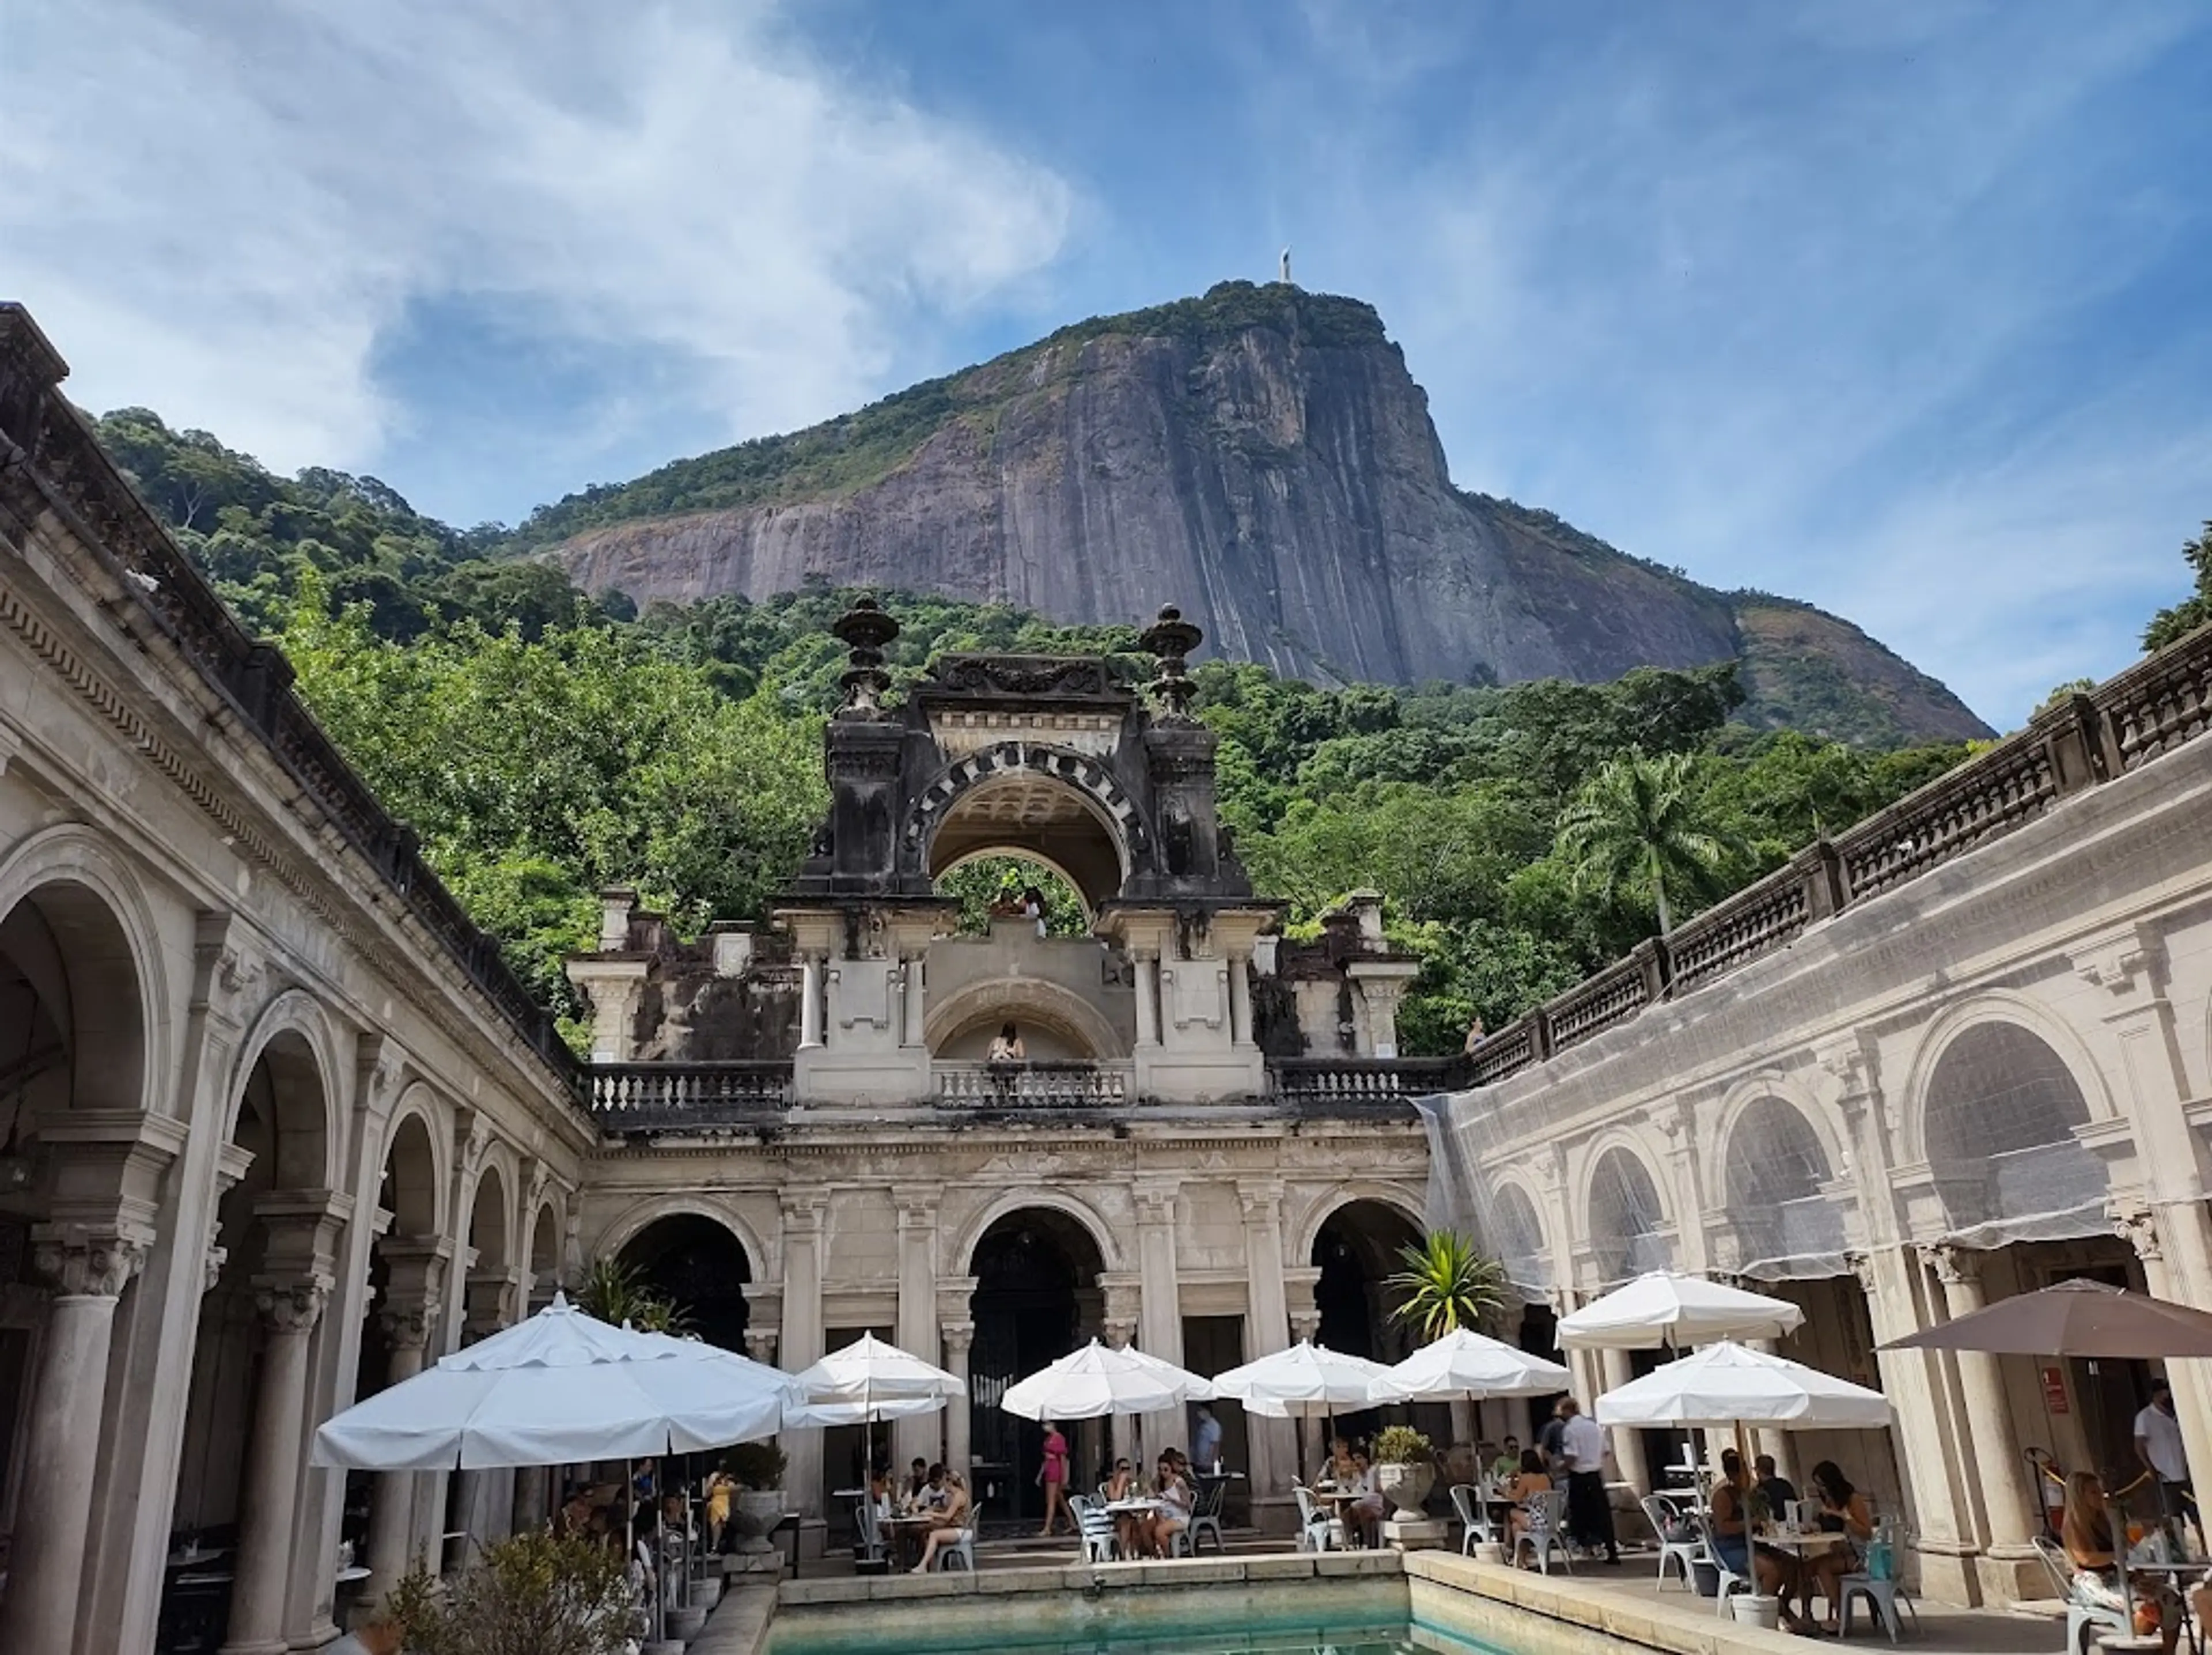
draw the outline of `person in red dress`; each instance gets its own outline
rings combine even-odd
[[[1057,1518],[1066,1517],[1069,1533],[1078,1533],[1079,1526],[1066,1498],[1070,1451],[1068,1444],[1054,1422],[1046,1421],[1039,1482],[1045,1493],[1043,1537],[1054,1535]]]

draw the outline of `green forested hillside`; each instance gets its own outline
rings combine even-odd
[[[751,914],[798,864],[822,807],[818,721],[836,702],[842,653],[826,629],[854,594],[819,587],[756,604],[732,598],[634,614],[592,603],[543,566],[487,562],[498,531],[458,532],[418,514],[383,484],[317,470],[280,479],[204,434],[172,432],[143,410],[100,421],[101,439],[251,627],[277,637],[298,668],[297,689],[389,806],[420,830],[426,856],[550,1002],[572,1012],[558,960],[594,936],[598,887],[628,880],[688,929]],[[1580,801],[1601,813],[1622,765],[1679,754],[1678,804],[1713,854],[1656,863],[1676,920],[1957,763],[1961,745],[1876,753],[1794,731],[1754,732],[1731,720],[1743,696],[1735,666],[1633,672],[1615,683],[1320,690],[1252,666],[1212,662],[1198,668],[1199,710],[1219,733],[1222,812],[1258,887],[1290,898],[1300,927],[1361,885],[1383,891],[1394,936],[1425,962],[1403,1020],[1408,1050],[1454,1050],[1470,1013],[1496,1027],[1649,934],[1656,898],[1649,871],[1599,879],[1588,850],[1561,843],[1561,818]],[[903,680],[949,648],[1108,652],[1136,674],[1135,627],[1067,628],[1006,608],[884,593],[905,629],[891,654]]]

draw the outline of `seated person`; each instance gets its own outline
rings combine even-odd
[[[928,1467],[924,1484],[914,1505],[915,1511],[941,1511],[951,1502],[951,1484],[956,1480],[943,1463],[933,1463]]]
[[[2094,1472],[2077,1471],[2068,1479],[2066,1503],[2061,1526],[2062,1544],[2075,1571],[2072,1585],[2073,1596],[2083,1605],[2118,1612],[2133,1623],[2138,1601],[2151,1605],[2158,1616],[2164,1655],[2172,1655],[2179,1634],[2179,1602],[2171,1589],[2146,1579],[2131,1581],[2123,1576],[2115,1532],[2102,1481]],[[1820,1473],[1816,1467],[1814,1480],[1817,1488]]]
[[[1824,1460],[1814,1467],[1808,1478],[1813,1497],[1820,1503],[1820,1525],[1824,1530],[1844,1534],[1846,1542],[1815,1555],[1808,1564],[1831,1609],[1831,1615],[1824,1628],[1832,1634],[1838,1630],[1834,1611],[1839,1598],[1843,1577],[1861,1568],[1864,1546],[1874,1537],[1873,1512],[1864,1495],[1854,1488],[1834,1462]]]
[[[1331,1439],[1328,1458],[1322,1469],[1321,1484],[1326,1487],[1333,1487],[1351,1476],[1354,1470],[1351,1447],[1346,1439],[1337,1437]]]
[[[1195,1506],[1194,1490],[1178,1468],[1176,1451],[1167,1450],[1159,1458],[1153,1492],[1162,1503],[1161,1508],[1140,1519],[1136,1534],[1137,1545],[1147,1555],[1165,1559],[1172,1555],[1175,1536],[1187,1529]]]
[[[1115,1462],[1111,1471],[1102,1487],[1103,1499],[1109,1504],[1131,1499],[1137,1493],[1137,1479],[1127,1457],[1119,1457]],[[1122,1556],[1134,1556],[1139,1542],[1139,1518],[1136,1514],[1121,1513],[1113,1516],[1115,1536]]]
[[[1372,1469],[1365,1453],[1353,1452],[1352,1479],[1349,1484],[1339,1483],[1340,1492],[1351,1492],[1358,1497],[1343,1511],[1348,1531],[1357,1533],[1358,1545],[1377,1548],[1381,1542],[1380,1527],[1389,1508],[1385,1497],[1375,1488]]]
[[[1534,1497],[1551,1492],[1553,1485],[1542,1453],[1534,1447],[1522,1451],[1516,1470],[1498,1484],[1498,1497],[1516,1502],[1508,1514],[1510,1555],[1517,1565],[1524,1540],[1532,1534],[1542,1533],[1543,1511]]]
[[[1501,1487],[1520,1474],[1522,1468],[1523,1453],[1516,1436],[1508,1435],[1503,1439],[1498,1451],[1485,1463],[1493,1482]]]
[[[1762,1453],[1755,1457],[1753,1488],[1763,1497],[1771,1521],[1780,1524],[1787,1520],[1790,1505],[1800,1497],[1794,1483],[1779,1475],[1774,1456]]]
[[[933,1482],[939,1482],[945,1498],[937,1510],[938,1522],[928,1529],[921,1558],[911,1573],[925,1573],[933,1566],[941,1548],[956,1545],[968,1531],[969,1495],[960,1475],[937,1466],[932,1468]]]
[[[902,1488],[902,1509],[911,1511],[918,1501],[928,1481],[928,1463],[918,1456],[911,1463],[908,1475]]]
[[[1707,1518],[1709,1543],[1721,1567],[1747,1579],[1753,1577],[1748,1533],[1748,1482],[1740,1454],[1732,1447],[1723,1451],[1720,1476],[1711,1489]]]

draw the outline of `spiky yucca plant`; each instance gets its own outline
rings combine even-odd
[[[641,1272],[614,1256],[594,1260],[574,1299],[578,1306],[589,1315],[617,1326],[626,1323],[637,1330],[682,1336],[690,1330],[690,1317],[684,1309],[647,1287]]]
[[[1431,1231],[1420,1242],[1400,1250],[1401,1269],[1388,1278],[1385,1285],[1400,1297],[1391,1313],[1394,1319],[1414,1326],[1425,1339],[1432,1341],[1458,1329],[1478,1329],[1482,1320],[1503,1305],[1504,1278],[1500,1263],[1481,1253],[1470,1238],[1453,1230]]]

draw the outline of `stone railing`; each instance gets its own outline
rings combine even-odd
[[[1342,1056],[1271,1059],[1267,1066],[1272,1090],[1278,1101],[1306,1104],[1382,1104],[1462,1088],[1469,1083],[1470,1061],[1458,1056],[1387,1059]]]
[[[1653,1003],[1674,999],[1788,946],[1812,927],[2039,818],[2067,798],[2130,772],[2212,729],[2212,627],[2205,627],[2087,694],[2073,696],[2039,712],[2024,729],[1836,837],[1816,843],[1777,870],[1492,1035],[1468,1059],[1466,1085],[1492,1085],[1634,1017]]]
[[[932,1062],[936,1104],[945,1108],[995,1110],[1112,1108],[1127,1104],[1135,1091],[1132,1064],[1084,1061],[1033,1060],[1012,1064],[945,1060]]]
[[[560,1037],[550,1012],[538,1003],[506,966],[495,940],[479,929],[420,858],[413,831],[390,816],[293,693],[291,666],[277,648],[248,636],[100,448],[88,426],[57,388],[66,368],[19,304],[0,303],[0,496],[29,516],[46,509],[107,567],[120,586],[141,596],[133,615],[143,613],[228,705],[236,720],[267,746],[301,788],[294,805],[314,828],[331,830],[362,855],[407,915],[455,960],[467,977],[575,1098],[582,1097],[582,1068]]]
[[[684,1131],[741,1124],[780,1117],[790,1104],[793,1066],[788,1059],[688,1063],[659,1062],[594,1064],[589,1071],[589,1109],[595,1121],[605,1133]]]

